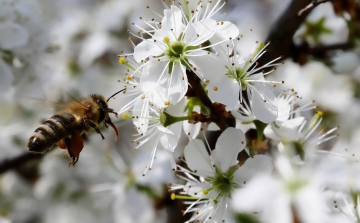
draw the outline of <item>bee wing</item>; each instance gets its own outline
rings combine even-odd
[[[79,108],[85,109],[83,108],[87,109],[88,107],[82,103],[68,92],[66,93],[74,100],[72,101],[76,103],[72,103],[74,104],[72,105],[79,106]]]
[[[57,111],[61,110],[65,107],[66,103],[56,102],[43,99],[39,98],[32,97],[26,96],[26,98],[33,100],[35,100],[40,103],[37,104],[39,105],[46,108],[52,108]]]
[[[30,97],[25,97],[29,99],[38,101],[40,106],[47,108],[51,108],[56,112],[58,112],[64,110],[69,107],[69,102],[56,102],[38,98]],[[71,102],[70,102],[73,108],[83,109],[86,108],[88,108],[79,101],[73,97],[72,96],[73,101]]]

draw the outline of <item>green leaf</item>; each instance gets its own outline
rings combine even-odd
[[[235,217],[237,223],[260,223],[260,222],[255,215],[249,214],[237,214]]]
[[[315,43],[320,43],[320,37],[325,34],[331,34],[332,32],[333,31],[325,26],[325,21],[326,21],[325,17],[323,17],[317,21],[313,22],[305,21],[305,25],[306,29],[305,33],[300,37],[304,38],[307,37],[312,38]]]

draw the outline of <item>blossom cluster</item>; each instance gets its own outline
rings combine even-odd
[[[280,57],[269,58],[269,54],[276,55],[282,49],[274,49],[277,40],[262,42],[271,24],[286,5],[282,0],[260,1],[195,0],[106,0],[102,1],[0,0],[0,92],[4,93],[0,100],[0,223],[29,222],[43,222],[60,223],[68,222],[141,223],[219,222],[254,223],[349,223],[360,222],[358,163],[360,108],[359,91],[360,75],[358,51],[331,50],[331,55],[318,54],[318,49],[335,48],[343,43],[358,41],[354,12],[340,14],[339,9],[345,6],[337,1],[330,1],[315,7],[291,39],[296,47],[309,47],[311,57],[305,58],[302,52],[290,60]],[[81,158],[75,167],[67,168],[68,161],[61,150],[55,149],[36,160],[27,161],[26,142],[40,122],[55,114],[27,97],[62,102],[65,90],[75,97],[96,93],[106,96],[124,90],[108,102],[109,107],[117,111],[125,119],[112,119],[119,130],[119,139],[115,142],[111,136],[112,132],[103,129],[106,140],[102,141],[97,134],[89,134]],[[119,77],[119,69],[125,70],[125,76]],[[119,65],[116,59],[119,49],[125,49],[119,53]],[[14,170],[2,173],[9,166]],[[353,4],[353,0],[344,1]]]
[[[337,136],[335,127],[327,131],[319,130],[324,114],[318,111],[314,101],[304,102],[295,90],[281,87],[284,81],[269,80],[265,77],[274,71],[281,57],[261,64],[259,60],[270,43],[262,43],[255,41],[251,52],[244,52],[240,46],[243,36],[232,22],[215,20],[216,14],[226,3],[220,0],[206,2],[198,1],[164,4],[166,8],[160,20],[140,18],[147,28],[133,22],[138,32],[128,31],[133,37],[141,40],[137,45],[129,37],[135,52],[126,54],[122,52],[119,56],[119,63],[128,66],[126,77],[123,81],[124,95],[129,101],[120,111],[124,118],[132,118],[137,132],[133,137],[134,149],[150,149],[151,154],[142,176],[152,169],[159,150],[165,151],[172,163],[172,169],[178,176],[179,182],[170,184],[171,199],[183,199],[188,206],[182,213],[193,213],[188,222],[233,222],[242,218],[257,219],[263,222],[298,222],[332,222],[357,220],[359,216],[357,210],[357,182],[353,182],[353,172],[357,167],[355,160],[349,160],[342,154],[329,151],[324,145]],[[183,130],[189,141],[179,159],[174,159],[172,154],[179,146],[179,141]],[[210,145],[204,131],[222,130],[215,146]],[[350,184],[339,183],[330,173],[335,165],[339,176],[348,179]],[[350,204],[351,196],[355,204],[355,210],[348,211]],[[222,117],[227,123],[226,128],[217,122]],[[250,136],[243,131],[255,130],[255,137]],[[204,102],[203,96],[211,103]],[[228,120],[234,120],[230,125]],[[337,204],[331,206],[331,201]]]
[[[35,4],[30,1],[18,0],[20,1],[4,0],[0,0],[0,18],[0,71],[1,83],[0,91],[4,93],[10,92],[9,91],[13,81],[14,83],[15,76],[26,76],[19,83],[23,85],[24,80],[35,73],[34,71],[38,60],[39,54],[45,51],[49,41],[49,34],[45,23],[42,17],[37,13]]]

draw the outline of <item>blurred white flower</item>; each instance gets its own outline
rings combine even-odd
[[[360,221],[360,206],[359,208],[360,200],[360,196],[356,193],[349,194],[343,193],[338,192],[333,198],[332,196],[331,202],[333,206],[333,211],[342,217],[343,217],[343,222],[347,223],[347,222],[351,223],[358,222]]]
[[[360,58],[359,54],[355,52],[343,52],[336,54],[332,59],[333,64],[332,67],[336,73],[351,73],[355,71],[359,66]]]
[[[4,93],[8,92],[11,88],[12,84],[14,80],[14,77],[11,70],[6,63],[4,63],[0,58],[0,77],[1,81],[0,86],[0,90],[3,94]],[[0,55],[1,57],[1,53],[0,51]]]
[[[236,191],[231,199],[235,211],[242,213],[252,213],[257,212],[262,223],[284,223],[293,222],[295,218],[302,222],[310,223],[329,222],[329,215],[330,211],[327,207],[326,198],[323,192],[325,186],[324,181],[325,175],[321,165],[313,166],[309,165],[297,166],[293,164],[285,157],[279,156],[275,161],[277,176],[257,176],[248,184]]]
[[[2,19],[0,23],[0,49],[13,51],[12,52],[17,56],[26,61],[31,60],[34,54],[44,51],[49,41],[49,35],[45,21],[44,21],[36,10],[36,1],[20,0],[0,0],[0,14]]]
[[[12,221],[11,220],[4,217],[1,217],[0,215],[0,223],[12,223]]]
[[[133,223],[142,222],[146,223],[157,222],[162,222],[166,218],[159,218],[153,205],[153,199],[159,198],[162,193],[163,184],[171,182],[174,177],[167,155],[164,151],[159,151],[157,154],[157,161],[154,166],[157,166],[145,176],[141,176],[143,169],[143,165],[148,159],[149,155],[148,151],[136,151],[135,156],[129,152],[122,151],[123,158],[120,154],[113,150],[108,153],[107,162],[103,164],[107,174],[111,178],[108,182],[91,186],[90,191],[93,196],[97,206],[104,206],[105,197],[109,201],[114,220],[114,222],[122,222]],[[130,160],[130,164],[126,164],[125,159],[129,162]],[[141,211],[141,215],[137,214]]]
[[[287,88],[292,88],[307,101],[315,100],[318,105],[323,109],[327,109],[334,112],[344,112],[354,103],[352,98],[353,92],[351,86],[351,79],[345,75],[336,75],[327,67],[322,63],[313,61],[308,63],[302,67],[288,59],[284,65],[279,67],[274,75],[269,78],[273,80],[283,79]]]
[[[0,91],[4,93],[12,94],[15,92],[9,90],[15,85],[20,81],[16,81],[15,76],[22,80],[23,79],[27,79],[34,75],[35,75],[35,68],[39,67],[41,54],[43,54],[48,46],[49,42],[49,30],[45,20],[42,18],[37,10],[37,2],[30,0],[0,0],[0,74],[1,82]]]
[[[312,45],[320,43],[325,45],[330,44],[335,44],[342,43],[348,41],[349,29],[346,21],[344,17],[335,14],[333,6],[331,2],[326,3],[322,4],[312,10],[310,14],[307,18],[307,24],[318,25],[317,29],[313,29],[319,32],[322,29],[318,26],[324,26],[321,28],[329,30],[328,31],[322,32],[320,36],[319,36],[314,39],[314,36],[320,33],[310,33],[314,35],[312,35],[305,37],[306,41]],[[307,27],[306,22],[298,29],[294,36],[295,42],[300,42],[299,36],[303,35],[306,31]],[[324,20],[321,25],[321,20]]]
[[[245,134],[240,130],[229,127],[220,136],[217,141],[216,146],[209,157],[209,152],[203,142],[197,139],[190,139],[189,144],[185,147],[184,154],[186,162],[191,171],[180,167],[180,172],[184,173],[186,177],[180,177],[187,181],[186,185],[171,184],[171,190],[175,190],[184,189],[179,195],[172,194],[172,199],[183,199],[196,200],[193,202],[186,202],[189,206],[184,213],[193,212],[195,213],[188,222],[196,221],[213,222],[220,222],[229,217],[230,212],[229,203],[235,189],[240,187],[247,183],[254,175],[261,173],[272,173],[272,166],[270,158],[264,155],[259,155],[249,158],[242,166],[238,166],[237,161],[238,153],[244,149],[246,144]]]

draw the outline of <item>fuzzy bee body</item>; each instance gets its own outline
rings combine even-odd
[[[74,165],[78,161],[79,155],[83,147],[83,141],[81,136],[90,132],[94,129],[104,140],[104,137],[98,128],[104,125],[113,127],[116,133],[116,140],[118,136],[118,132],[116,128],[109,117],[109,113],[113,113],[117,116],[113,109],[108,108],[107,102],[111,97],[107,101],[102,95],[94,94],[89,97],[74,101],[60,106],[58,113],[47,120],[34,131],[28,142],[28,151],[35,153],[43,153],[49,150],[56,144],[63,149],[67,149],[67,155],[71,158],[72,162],[68,165]]]
[[[30,137],[28,145],[28,150],[35,153],[44,153],[49,149],[55,144],[67,136],[71,136],[77,129],[80,129],[77,123],[75,118],[72,114],[68,113],[61,113],[52,117],[46,121],[36,129],[32,136]]]

